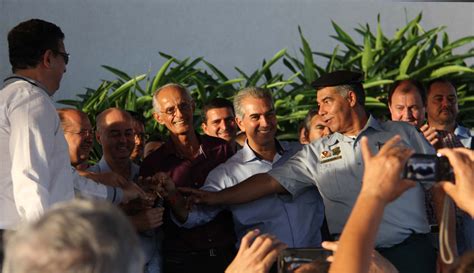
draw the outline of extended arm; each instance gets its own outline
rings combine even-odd
[[[228,205],[246,203],[256,200],[270,194],[287,194],[288,192],[277,180],[267,173],[260,173],[252,176],[238,184],[218,192],[211,192],[187,188],[179,188],[180,191],[187,194],[191,194],[195,203],[211,205]]]

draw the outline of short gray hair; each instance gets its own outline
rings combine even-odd
[[[174,88],[179,90],[182,91],[189,100],[191,103],[193,100],[193,99],[188,89],[181,85],[176,83],[169,83],[167,84],[162,86],[156,90],[153,96],[152,105],[153,105],[154,113],[155,111],[158,115],[160,113],[160,109],[159,104],[157,100],[158,94],[163,90],[169,88]]]
[[[242,102],[245,98],[250,97],[256,98],[259,99],[264,99],[270,102],[270,103],[273,109],[274,105],[273,98],[271,92],[267,89],[256,87],[248,87],[239,91],[235,96],[233,102],[236,116],[243,120],[244,113],[242,108],[243,108]]]
[[[59,204],[55,206],[35,222],[27,224],[16,231],[7,231],[5,243],[5,258],[3,268],[3,273],[40,273],[44,272],[53,273],[130,273],[143,272],[144,257],[135,231],[126,217],[118,208],[104,201],[75,200],[70,202]]]
[[[347,98],[349,91],[355,92],[356,96],[356,103],[364,107],[365,103],[365,92],[362,83],[355,83],[353,84],[346,84],[334,86],[332,86],[339,94],[345,98]],[[327,87],[320,87],[316,89],[318,91]]]

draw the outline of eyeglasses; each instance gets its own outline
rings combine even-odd
[[[192,107],[190,103],[182,102],[184,103],[177,104],[179,105],[169,107],[164,110],[166,111],[161,111],[161,113],[164,113],[168,115],[173,116],[176,114],[177,109],[178,109],[182,112],[186,112],[190,111]]]
[[[56,54],[58,54],[62,56],[65,63],[67,65],[69,61],[69,58],[70,54],[68,53],[55,50],[52,51]]]
[[[64,131],[65,133],[78,134],[82,137],[85,137],[94,136],[95,131],[92,129],[90,130],[84,129],[78,132],[70,131]]]

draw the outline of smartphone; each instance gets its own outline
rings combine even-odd
[[[322,248],[287,248],[281,252],[279,256],[277,261],[278,273],[292,273],[296,269],[305,263],[309,263],[314,261],[320,271],[317,272],[328,272],[329,267],[330,263],[326,260],[331,254],[332,256],[332,251],[327,250]]]
[[[449,181],[453,181],[454,177],[453,169],[452,168],[447,157],[437,154],[430,155],[424,154],[413,154],[408,160],[405,166],[403,173],[403,178],[421,182],[430,182]]]

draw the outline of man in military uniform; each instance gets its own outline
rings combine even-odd
[[[401,136],[403,144],[413,149],[418,153],[431,154],[435,151],[424,137],[411,125],[401,122],[380,122],[366,112],[364,106],[365,96],[362,84],[362,74],[348,71],[336,71],[322,76],[312,84],[317,89],[317,102],[319,106],[319,112],[328,128],[334,133],[306,145],[294,156],[281,166],[273,168],[269,173],[255,175],[235,186],[216,193],[193,190],[186,190],[194,195],[196,202],[211,204],[233,204],[251,201],[268,194],[287,193],[297,197],[306,187],[315,185],[321,194],[326,208],[326,215],[331,233],[337,236],[341,233],[361,188],[364,167],[359,142],[362,136],[367,136],[372,152],[378,151],[383,144],[396,134]],[[384,213],[376,242],[377,249],[398,268],[399,272],[435,272],[436,253],[427,236],[429,229],[424,204],[424,196],[422,185],[418,184],[415,188],[410,189],[394,202],[388,205]]]

